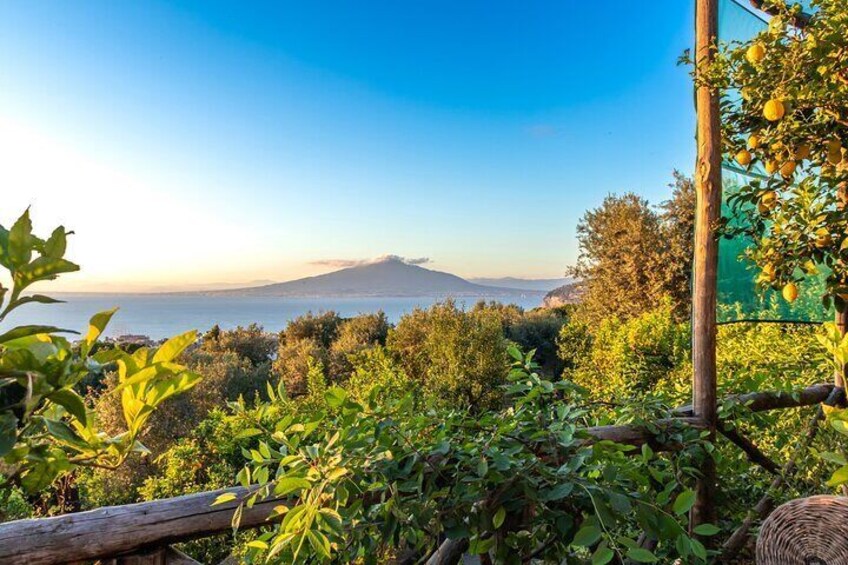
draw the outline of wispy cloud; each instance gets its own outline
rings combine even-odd
[[[309,263],[311,265],[338,268],[345,268],[373,264],[391,261],[397,261],[412,265],[421,265],[429,263],[431,260],[427,257],[409,258],[392,254],[389,254],[378,257],[369,259],[329,259],[313,261]]]
[[[560,132],[560,128],[551,124],[540,123],[532,125],[526,128],[526,132],[534,138],[548,138],[557,136]]]

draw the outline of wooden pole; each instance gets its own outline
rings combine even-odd
[[[717,93],[697,79],[696,107],[697,111],[697,159],[695,175],[695,184],[697,201],[695,219],[695,237],[692,310],[693,322],[693,414],[707,423],[711,438],[715,437],[717,419],[716,334],[716,309],[718,250],[716,231],[720,218],[721,196],[721,161],[722,157],[719,100]],[[714,60],[718,28],[718,0],[696,0],[696,78],[703,76],[703,69]],[[701,469],[702,475],[696,486],[696,500],[690,515],[690,528],[715,520],[716,469],[713,459],[707,456]]]

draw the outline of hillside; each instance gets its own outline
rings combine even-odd
[[[423,296],[469,296],[492,297],[539,294],[540,298],[544,293],[540,291],[479,285],[452,274],[432,270],[406,263],[400,259],[391,258],[367,264],[351,267],[325,274],[282,283],[216,292],[211,294],[257,296],[314,297]]]
[[[516,289],[548,292],[574,281],[566,278],[546,279],[527,279],[511,277],[503,277],[501,278],[474,278],[468,279],[471,283],[487,286]]]

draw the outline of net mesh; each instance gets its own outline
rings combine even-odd
[[[833,314],[822,306],[821,297],[824,291],[824,274],[806,277],[804,283],[800,285],[798,298],[793,304],[783,300],[779,291],[769,289],[764,291],[757,286],[756,279],[759,273],[752,262],[744,256],[745,249],[753,243],[743,235],[720,239],[719,246],[718,284],[718,322],[723,323],[750,321],[821,322],[832,318]],[[749,39],[768,26],[763,16],[736,0],[722,0],[719,4],[719,38],[721,42],[742,41]],[[726,159],[722,166],[723,186],[723,198],[722,215],[731,224],[742,221],[727,204],[728,198],[756,177],[764,174],[761,169],[754,167],[750,170],[742,170]]]

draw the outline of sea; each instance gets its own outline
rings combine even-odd
[[[104,335],[111,338],[129,334],[146,336],[156,340],[194,329],[204,332],[216,324],[225,329],[257,323],[267,331],[276,332],[284,329],[289,321],[308,312],[334,311],[344,318],[383,310],[390,322],[396,323],[402,315],[418,307],[425,308],[446,299],[442,297],[293,298],[283,297],[260,297],[190,294],[145,294],[51,293],[52,297],[66,301],[61,304],[27,304],[14,311],[6,320],[0,330],[4,330],[16,325],[30,324],[49,325],[85,333],[89,319],[94,313],[119,307]],[[493,299],[531,309],[541,305],[543,294],[518,295]],[[469,308],[481,300],[491,301],[492,297],[463,296],[454,299],[459,306]]]

